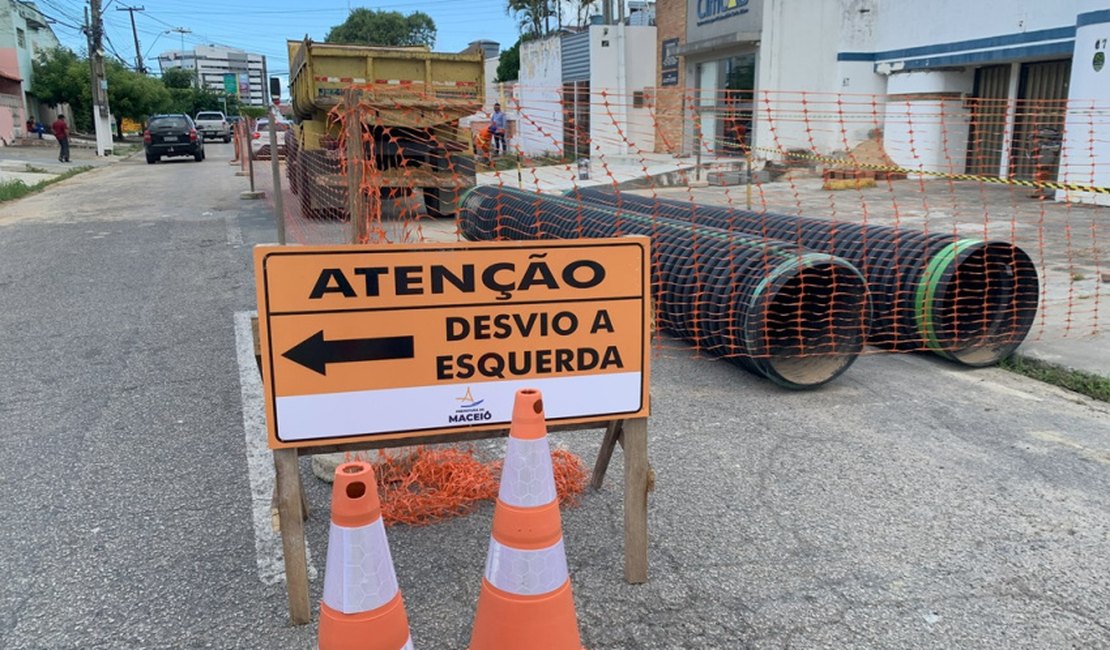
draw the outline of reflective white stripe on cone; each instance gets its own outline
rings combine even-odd
[[[546,505],[557,499],[550,449],[547,438],[531,439],[520,439],[509,436],[498,499],[507,504],[518,507],[536,507]]]
[[[353,614],[375,610],[390,602],[398,594],[398,586],[382,520],[380,516],[375,522],[362,527],[350,528],[334,524],[330,527],[323,601],[332,609],[347,614]]]
[[[569,578],[564,546],[562,538],[552,546],[540,549],[526,550],[509,547],[491,539],[487,555],[485,578],[495,587],[507,593],[523,596],[530,596],[546,594],[555,590],[567,582]]]

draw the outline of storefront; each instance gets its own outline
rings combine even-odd
[[[689,143],[688,150],[700,149],[707,154],[743,156],[751,142],[754,114],[753,100],[756,87],[758,49],[762,20],[763,0],[689,0],[686,4],[686,38],[679,48],[685,68],[685,77],[693,87],[688,109],[684,141]]]

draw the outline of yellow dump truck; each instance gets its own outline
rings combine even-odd
[[[483,60],[480,54],[434,53],[423,47],[391,48],[317,43],[308,39],[288,42],[292,106],[297,123],[286,135],[287,173],[291,190],[298,195],[304,218],[331,217],[348,218],[347,197],[348,176],[340,171],[339,137],[343,125],[337,120],[348,97],[356,97],[362,114],[363,152],[365,159],[374,161],[373,183],[386,196],[422,191],[429,216],[454,216],[459,195],[474,183],[474,160],[466,134],[458,128],[460,118],[480,111],[483,91]]]

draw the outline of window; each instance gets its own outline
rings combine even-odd
[[[17,38],[17,43],[19,48],[25,48],[26,44],[25,31],[20,28],[16,28]]]
[[[188,128],[191,126],[188,120],[183,116],[163,116],[152,118],[149,123],[149,129],[162,128]]]

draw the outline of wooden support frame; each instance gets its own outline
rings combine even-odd
[[[299,457],[334,452],[353,452],[377,449],[467,441],[508,436],[508,428],[499,430],[457,434],[442,434],[395,440],[376,441],[372,440],[337,445],[273,450],[275,469],[275,486],[274,497],[282,541],[290,621],[296,626],[311,622],[311,611],[304,526],[308,511],[300,475]],[[549,432],[598,429],[604,426],[605,431],[592,474],[591,487],[600,490],[615,447],[620,443],[625,453],[624,488],[624,571],[626,581],[635,585],[648,581],[647,502],[648,492],[654,489],[654,473],[649,464],[647,446],[648,418],[634,418],[591,424],[548,427]],[[261,366],[257,319],[251,319],[256,361]]]

